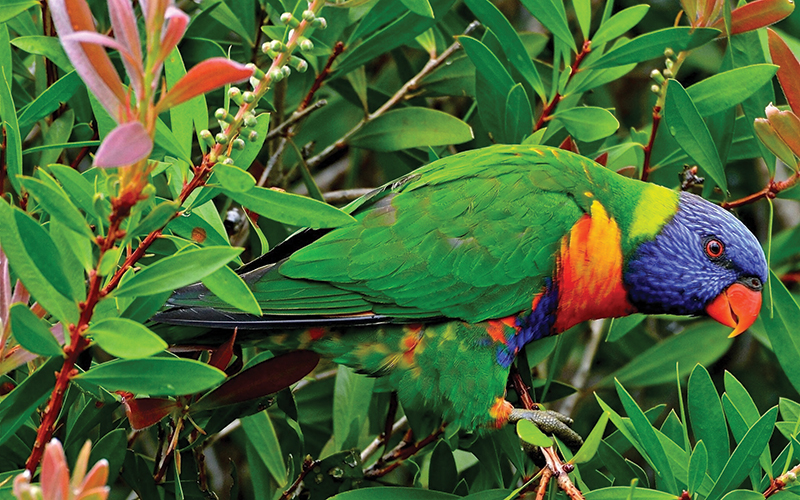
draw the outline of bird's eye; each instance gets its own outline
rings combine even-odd
[[[761,290],[763,285],[760,279],[756,277],[750,277],[747,281],[747,285],[754,290]]]
[[[710,258],[715,259],[721,257],[724,252],[724,246],[721,241],[715,239],[711,239],[706,242],[705,249],[706,253]]]

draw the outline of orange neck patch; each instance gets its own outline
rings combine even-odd
[[[628,302],[622,279],[623,258],[621,252],[619,227],[598,201],[593,201],[591,208],[591,215],[585,214],[562,240],[557,264],[556,279],[559,300],[554,328],[555,332],[562,332],[579,323],[591,319],[625,316],[635,312],[635,308]]]

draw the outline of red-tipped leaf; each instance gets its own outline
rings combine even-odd
[[[176,46],[183,36],[190,20],[189,16],[179,9],[173,6],[167,8],[165,16],[165,29],[161,39],[160,56],[159,58],[162,62]]]
[[[800,64],[790,49],[780,36],[772,30],[768,28],[768,40],[770,53],[773,63],[779,65],[777,76],[782,89],[790,106],[795,113],[800,113]]]
[[[160,100],[156,108],[159,113],[199,95],[204,94],[227,84],[239,82],[246,80],[252,75],[252,70],[239,63],[235,62],[223,57],[209,58],[196,65],[183,76]]]
[[[794,11],[794,2],[791,0],[756,0],[735,9],[731,12],[731,35],[734,35],[754,30],[774,24],[789,16]],[[723,18],[716,21],[712,27],[722,30],[722,36],[725,36],[726,29]]]
[[[235,329],[230,339],[223,344],[218,348],[214,350],[208,364],[223,371],[226,369],[232,358],[233,354],[233,349],[235,342],[237,330]]]
[[[132,85],[137,96],[143,96],[143,72],[141,42],[134,12],[130,0],[108,0],[109,15],[116,39],[124,46],[131,57],[122,59]]]
[[[91,12],[85,0],[52,0],[49,4],[54,22],[59,35],[62,39],[62,44],[70,60],[90,91],[116,121],[120,122],[126,117],[129,106],[126,92],[118,74],[104,48],[94,43],[64,40],[65,37],[77,31],[96,31]]]
[[[135,399],[131,397],[123,396],[122,404],[124,405],[126,414],[133,430],[137,431],[145,429],[157,423],[167,416],[174,410],[179,408],[178,403],[173,400],[158,398],[147,398]]]

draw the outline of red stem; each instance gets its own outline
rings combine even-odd
[[[344,42],[338,41],[335,45],[331,54],[328,59],[324,68],[316,78],[311,88],[295,112],[299,112],[305,109],[310,104],[313,97],[320,87],[325,79],[329,76],[331,67],[336,58],[344,51]]]
[[[654,106],[652,115],[653,121],[651,132],[648,143],[644,148],[644,159],[641,180],[645,182],[647,181],[651,171],[650,166],[650,160],[654,142],[661,118],[661,107],[657,105]]]
[[[728,202],[724,202],[720,204],[723,208],[728,209],[734,208],[755,202],[763,198],[774,199],[780,192],[790,188],[797,184],[800,179],[800,171],[794,173],[791,177],[784,181],[777,181],[771,180],[767,186],[758,192],[736,200]]]
[[[66,357],[61,369],[57,374],[56,382],[42,417],[32,451],[26,463],[26,468],[32,475],[41,460],[45,445],[51,440],[55,429],[56,420],[61,411],[64,395],[71,379],[76,373],[74,366],[78,357],[90,343],[83,335],[88,326],[97,303],[106,295],[117,286],[123,274],[141,258],[146,250],[161,233],[164,228],[151,232],[115,273],[107,285],[101,289],[102,279],[93,270],[90,274],[89,291],[85,301],[79,304],[81,311],[78,324],[69,324],[70,344],[64,350]],[[117,240],[125,235],[119,228],[121,223],[129,214],[132,208],[140,199],[141,193],[133,191],[123,192],[120,197],[112,200],[112,213],[110,217],[110,226],[106,237],[97,236],[97,242],[100,247],[100,257],[113,247]],[[204,159],[204,163],[195,168],[195,176],[182,190],[179,199],[182,204],[194,190],[203,185],[213,166]]]
[[[551,115],[560,101],[562,96],[557,92],[550,103],[544,108],[542,113],[534,127],[533,132],[537,131],[543,126],[545,122],[549,120]],[[574,76],[579,70],[579,66],[583,60],[591,51],[591,40],[588,40],[583,43],[581,51],[577,55],[571,67],[571,72],[566,83],[569,83]]]

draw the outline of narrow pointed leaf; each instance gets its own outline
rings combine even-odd
[[[419,107],[408,107],[387,112],[368,123],[352,136],[349,141],[350,145],[376,151],[394,151],[417,147],[450,145],[463,143],[473,139],[472,129],[469,125],[456,117],[444,112],[432,109]]]
[[[79,234],[88,238],[94,238],[94,235],[81,214],[68,198],[65,192],[59,188],[53,186],[57,186],[55,182],[51,185],[38,179],[23,176],[20,180],[21,184],[51,216],[56,217],[68,227]]]
[[[0,124],[3,128],[5,132],[5,160],[6,164],[2,167],[7,171],[7,176],[12,186],[17,193],[21,194],[19,182],[17,176],[22,173],[22,139],[20,133],[15,106],[11,90],[11,81],[6,79],[6,71],[0,71],[2,75],[2,81],[0,81],[0,120],[3,120]],[[3,24],[1,29],[6,30],[6,28]]]
[[[727,179],[713,139],[706,125],[685,89],[675,80],[670,79],[668,83],[667,97],[665,102],[664,117],[669,132],[676,140],[681,147],[714,181],[723,191],[727,193]]]
[[[649,10],[650,6],[645,4],[641,4],[629,7],[617,13],[610,18],[599,27],[592,38],[593,47],[615,39],[624,34],[637,25]]]
[[[14,337],[24,349],[30,352],[44,356],[59,356],[63,355],[63,350],[51,332],[48,325],[36,316],[25,304],[18,303],[11,306],[10,313],[11,329]]]
[[[655,430],[647,419],[644,413],[639,407],[630,395],[622,386],[619,382],[616,382],[616,389],[622,403],[636,431],[641,442],[652,462],[657,473],[662,479],[667,490],[677,494],[678,490],[672,468],[668,460],[663,447],[656,434]]]
[[[218,164],[214,166],[213,174],[216,181],[218,181],[222,188],[234,192],[245,192],[256,186],[256,181],[250,173],[234,165],[222,164]],[[213,184],[213,180],[210,182]]]
[[[516,31],[502,13],[488,0],[467,0],[465,3],[481,22],[485,26],[498,36],[503,42],[503,50],[507,58],[528,82],[541,99],[545,100],[545,95],[543,83],[539,74]]]
[[[796,390],[800,391],[800,365],[797,361],[800,357],[800,338],[797,334],[796,325],[800,324],[800,308],[791,294],[775,273],[771,271],[770,279],[771,283],[774,306],[770,312],[770,306],[765,299],[760,316],[772,345],[781,347],[773,350],[782,369],[789,381]]]
[[[135,431],[143,430],[159,422],[172,412],[180,409],[180,405],[175,400],[159,398],[123,398],[123,405],[132,429]]]
[[[98,385],[110,391],[120,390],[140,394],[173,396],[190,394],[202,391],[219,383],[225,379],[225,373],[209,365],[194,360],[163,357],[152,358],[117,360],[100,364],[73,378],[74,382]]]
[[[594,457],[600,445],[608,421],[610,417],[609,412],[604,412],[601,416],[577,453],[573,456],[572,461],[574,463],[586,463]]]
[[[697,491],[705,477],[708,464],[708,456],[706,447],[701,439],[695,446],[690,459],[689,464],[688,491],[692,493],[697,492]]]
[[[90,325],[87,335],[105,351],[113,356],[128,359],[144,358],[158,353],[167,348],[167,344],[162,339],[143,324],[124,318],[109,318]]]
[[[780,36],[771,29],[767,29],[770,54],[773,62],[781,68],[777,71],[778,80],[790,106],[795,113],[800,113],[800,63]]]
[[[500,142],[507,142],[511,144],[519,144],[526,136],[530,134],[533,128],[533,118],[530,103],[523,87],[521,84],[516,84],[511,90],[507,97],[505,109],[505,141],[497,141]]]
[[[701,116],[710,116],[735,106],[751,96],[772,79],[775,74],[779,71],[778,66],[767,64],[755,64],[748,66],[737,68],[714,75],[685,89]]]
[[[708,451],[709,460],[708,470],[712,477],[717,477],[720,473],[729,454],[728,433],[725,419],[719,397],[710,376],[705,368],[698,364],[693,370],[688,383],[687,395],[689,418],[695,438],[704,442]]]
[[[258,302],[252,292],[247,286],[240,276],[227,266],[224,266],[202,279],[203,284],[213,293],[222,300],[231,305],[244,312],[259,316],[263,314]]]
[[[577,48],[575,42],[568,25],[567,17],[563,2],[559,0],[522,0],[522,3],[530,13],[546,27],[551,32],[571,49],[573,53],[577,52]]]
[[[71,71],[62,77],[46,89],[29,105],[23,110],[19,117],[19,126],[24,127],[44,118],[57,109],[61,104],[70,100],[77,90],[82,84],[80,77],[75,71]]]
[[[585,142],[591,142],[608,137],[615,133],[619,127],[619,123],[613,114],[607,110],[602,108],[590,106],[576,107],[557,112],[551,119],[560,121],[571,135],[577,140]]]
[[[582,69],[594,69],[605,68],[633,63],[637,63],[663,56],[664,50],[669,47],[678,52],[698,47],[714,39],[719,34],[719,30],[707,28],[673,27],[647,33],[634,38],[624,45],[618,46]]]
[[[719,500],[731,486],[738,485],[747,475],[752,468],[753,462],[762,452],[768,444],[773,431],[779,407],[775,406],[768,411],[752,426],[731,455],[711,492],[707,495],[707,500]]]
[[[318,228],[338,227],[351,222],[354,220],[351,216],[336,208],[308,197],[273,190],[259,187],[255,187],[244,193],[225,191],[228,196],[245,207],[265,217],[288,224]]]
[[[242,252],[242,248],[224,247],[211,247],[188,250],[162,259],[145,269],[139,272],[132,278],[124,283],[116,290],[115,295],[119,297],[127,297],[141,295],[151,295],[179,288],[198,281],[226,264]]]

